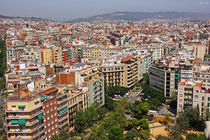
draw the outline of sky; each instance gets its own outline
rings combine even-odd
[[[170,11],[189,12],[210,13],[210,0],[0,0],[0,15],[13,16],[21,16],[32,17],[30,16],[36,17],[49,18],[55,20],[70,20],[78,18],[83,18],[100,14],[109,13],[119,11],[128,11],[151,12]]]

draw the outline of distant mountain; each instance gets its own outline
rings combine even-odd
[[[146,19],[156,18],[163,19],[171,19],[188,18],[210,18],[210,14],[208,13],[200,13],[182,12],[131,12],[128,11],[124,12],[117,12],[104,14],[93,16],[86,18],[81,18],[73,20],[66,21],[69,22],[73,22],[90,21],[94,21],[113,20],[125,20],[136,21]]]
[[[22,19],[27,21],[31,20],[29,21],[53,21],[50,19],[43,18],[35,17],[17,17],[19,16],[16,17],[12,16],[8,16],[0,15],[0,19]]]

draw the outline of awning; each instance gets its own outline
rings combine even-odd
[[[46,97],[47,99],[47,94],[46,96],[45,94],[41,96],[41,101],[45,100]]]
[[[69,109],[66,107],[62,108],[64,109],[59,110],[59,114],[61,114],[67,111]]]
[[[37,116],[39,120],[40,119],[43,119],[43,113]]]
[[[25,107],[25,105],[18,105],[18,107]]]
[[[18,120],[11,120],[11,124],[18,124]]]
[[[26,122],[26,120],[24,119],[20,119],[19,122],[19,124],[25,124]]]

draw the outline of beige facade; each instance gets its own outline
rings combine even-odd
[[[41,57],[40,58],[40,62],[42,62],[42,63],[47,65],[50,64],[54,63],[53,57],[54,59],[54,53],[52,49],[41,49],[40,55]]]
[[[5,112],[6,112],[7,130],[7,136],[8,140],[27,139],[31,139],[37,140],[41,138],[44,139],[45,137],[44,124],[43,120],[41,120],[42,115],[43,115],[42,105],[40,101],[40,97],[38,95],[34,95],[34,96],[23,97],[19,96],[9,96],[7,100],[7,104]]]
[[[123,59],[119,62],[115,61],[115,62],[110,64],[108,63],[102,64],[100,68],[103,74],[104,74],[104,78],[106,81],[107,85],[112,86],[116,86],[116,85],[125,87],[130,88],[137,82],[140,80],[141,76],[141,73],[140,75],[137,73],[142,72],[142,70],[138,70],[138,67],[142,66],[137,64],[139,64],[137,60],[134,58],[130,56],[126,56],[128,57],[122,58]]]
[[[58,47],[54,48],[53,47],[54,59],[53,57],[55,65],[57,66],[61,66],[62,64],[62,49]]]
[[[85,110],[83,109],[87,108],[88,104],[88,94],[87,90],[84,90],[84,88],[79,88],[81,89],[75,88],[71,90],[68,94],[68,102],[69,118],[69,127],[70,131],[74,129],[74,125],[76,113],[79,110]]]
[[[103,57],[112,55],[116,53],[119,49],[120,48],[111,48],[103,46],[99,46],[97,47],[84,48],[83,51],[83,57],[86,58],[101,58]]]

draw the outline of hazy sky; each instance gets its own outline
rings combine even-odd
[[[57,20],[66,20],[78,18],[85,17],[106,13],[118,11],[139,11],[143,12],[160,11],[184,11],[193,12],[210,13],[210,0],[0,0],[0,15],[17,16],[31,16],[49,18]]]

